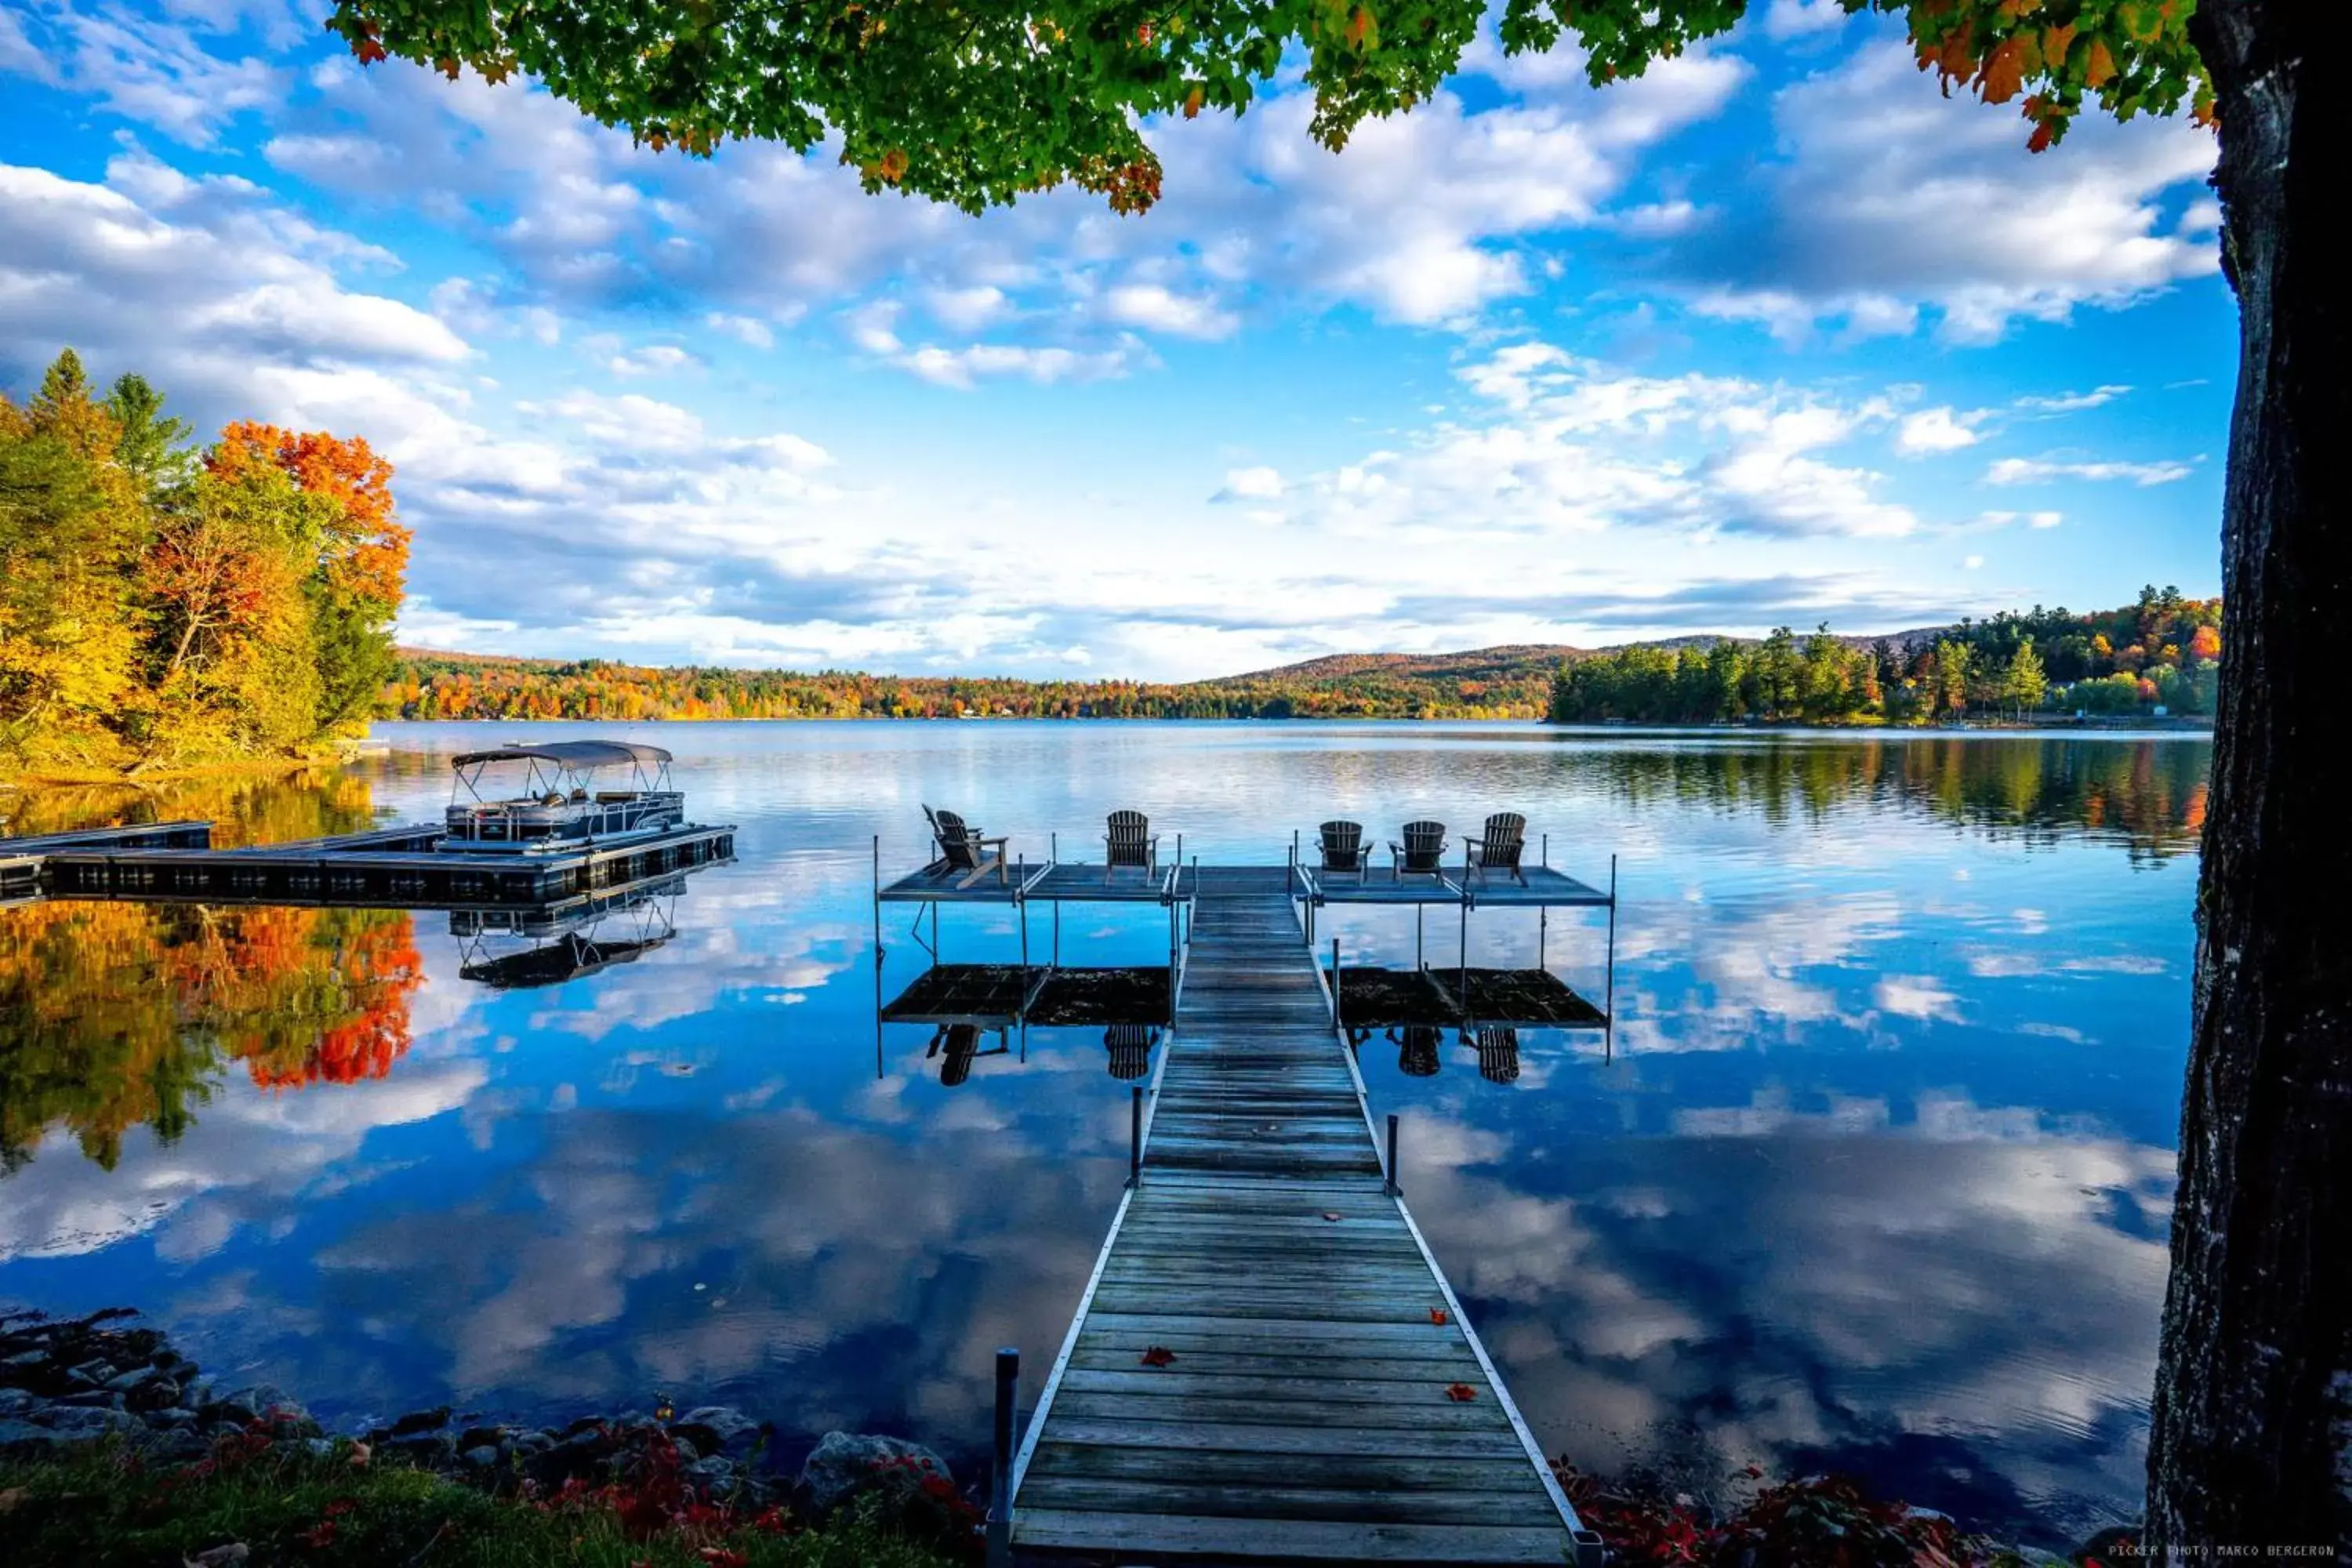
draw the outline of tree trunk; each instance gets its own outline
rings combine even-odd
[[[2352,285],[2352,226],[2344,214],[2347,99],[2320,78],[2319,29],[2336,8],[2296,0],[2201,0],[2191,26],[2219,94],[2224,264],[2242,307],[2242,361],[2229,444],[2223,524],[2225,637],[2200,882],[2191,1043],[2149,1459],[2147,1542],[2167,1562],[2212,1562],[2215,1547],[2304,1545],[2327,1563],[2352,1550],[2352,956],[2345,900],[2352,890],[2352,824],[2347,824],[2340,651],[2352,601],[2352,501],[2345,443],[2352,437],[2352,356],[2347,356],[2347,291]]]

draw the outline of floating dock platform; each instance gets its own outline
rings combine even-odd
[[[208,848],[212,825],[207,821],[183,820],[153,824],[104,827],[54,834],[0,837],[0,893],[28,894],[37,889],[48,854],[61,850],[94,848]]]
[[[56,897],[184,897],[226,901],[420,907],[497,905],[542,907],[733,857],[734,826],[684,826],[641,837],[583,842],[580,847],[551,852],[446,853],[434,849],[445,831],[436,825],[394,827],[337,837],[234,849],[131,846],[70,846],[44,851],[39,877],[47,892]]]
[[[1013,1465],[1000,1531],[1019,1561],[1599,1565],[1601,1547],[1566,1499],[1379,1158],[1361,1079],[1340,1035],[1297,914],[1296,870],[1279,866],[1187,871],[1192,921],[1179,974],[1175,1026],[1149,1093],[1138,1164]]]

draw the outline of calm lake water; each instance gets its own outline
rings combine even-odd
[[[1375,1111],[1403,1114],[1406,1196],[1542,1443],[1591,1468],[1649,1462],[1703,1483],[1739,1468],[1855,1469],[1916,1502],[2054,1542],[2137,1510],[2188,1019],[2195,849],[2210,748],[2187,737],[1654,735],[1508,725],[987,724],[384,725],[393,753],[312,779],[167,791],[143,811],[222,817],[222,838],[274,839],[438,816],[453,752],[510,738],[620,733],[672,747],[692,820],[739,823],[738,860],[692,875],[677,897],[610,918],[601,938],[667,941],[559,984],[505,989],[463,973],[527,944],[456,933],[447,913],[33,902],[0,913],[0,1300],[63,1311],[137,1303],[215,1370],[286,1385],[337,1426],[431,1404],[544,1420],[671,1399],[736,1403],[777,1421],[788,1461],[827,1428],[899,1431],[971,1461],[984,1443],[994,1347],[1049,1363],[1117,1203],[1127,1159],[1127,1085],[1111,1075],[1101,1028],[1038,1028],[944,1072],[928,1026],[877,1026],[876,1011],[928,962],[894,906],[877,973],[870,898],[874,836],[888,873],[925,858],[919,802],[953,805],[1026,853],[1097,857],[1104,813],[1133,805],[1204,858],[1280,863],[1295,830],[1341,814],[1375,826],[1520,809],[1557,865],[1597,881],[1620,857],[1614,1034],[1522,1029],[1517,1081],[1488,1082],[1471,1046],[1449,1041],[1435,1076],[1408,1075],[1384,1036],[1360,1047]],[[1159,910],[1091,907],[1064,916],[1065,963],[1164,961]],[[1575,912],[1550,921],[1549,966],[1591,996],[1606,992],[1604,921]],[[1412,963],[1410,913],[1332,910],[1350,961]],[[950,961],[1017,960],[1009,912],[953,909],[942,923]],[[1471,922],[1472,963],[1532,964],[1536,915],[1489,910]],[[120,802],[67,793],[18,802],[17,832],[77,825]]]

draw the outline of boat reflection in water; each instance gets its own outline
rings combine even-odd
[[[460,977],[499,989],[521,989],[559,984],[635,960],[676,936],[675,908],[690,871],[680,871],[612,889],[562,907],[452,909],[449,930],[461,947]]]

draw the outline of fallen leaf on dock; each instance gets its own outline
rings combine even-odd
[[[1162,1367],[1171,1364],[1176,1359],[1174,1352],[1165,1347],[1152,1346],[1146,1349],[1139,1359],[1142,1365],[1153,1367]]]
[[[1331,1211],[1323,1211],[1321,1218],[1330,1222],[1338,1222],[1343,1217],[1339,1213]]]
[[[1475,1401],[1478,1395],[1475,1387],[1465,1384],[1456,1383],[1447,1386],[1445,1392],[1448,1398],[1454,1402],[1462,1403]]]
[[[1430,1320],[1433,1325],[1444,1326],[1450,1322],[1450,1315],[1446,1310],[1442,1308],[1432,1308],[1429,1312]]]

